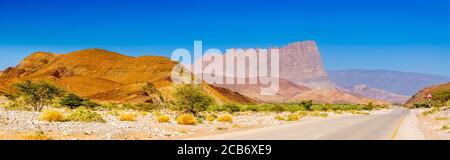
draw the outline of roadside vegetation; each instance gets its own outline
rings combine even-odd
[[[4,106],[5,109],[41,112],[41,120],[51,122],[81,122],[106,123],[104,117],[109,115],[114,117],[121,121],[134,122],[140,117],[152,116],[153,120],[159,123],[171,123],[171,117],[175,117],[173,121],[182,125],[195,125],[200,123],[209,122],[233,123],[236,119],[232,116],[237,116],[252,113],[275,113],[274,119],[285,121],[298,121],[307,116],[327,118],[332,111],[336,114],[350,113],[356,115],[368,114],[370,110],[385,108],[387,106],[381,106],[370,103],[366,105],[342,104],[318,104],[311,101],[304,101],[289,103],[240,104],[224,102],[218,102],[204,90],[202,85],[181,85],[175,90],[171,100],[165,99],[154,85],[149,83],[143,87],[145,94],[153,98],[143,103],[132,104],[124,103],[98,103],[82,97],[73,93],[67,92],[50,83],[43,81],[34,82],[30,81],[26,81],[15,85],[17,92],[11,95],[6,95],[8,101]]]

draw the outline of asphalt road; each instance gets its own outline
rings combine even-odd
[[[274,127],[235,132],[225,134],[196,138],[202,140],[387,140],[396,139],[397,133],[404,120],[410,113],[410,111],[399,108],[395,108],[392,112],[385,114],[365,115],[353,116],[334,118],[305,122],[294,123],[286,125]]]

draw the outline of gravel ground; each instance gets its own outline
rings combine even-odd
[[[233,123],[207,122],[193,126],[180,125],[173,121],[175,117],[174,113],[164,113],[173,119],[168,123],[160,123],[156,122],[155,117],[151,114],[144,116],[140,114],[134,122],[119,121],[117,117],[110,115],[105,112],[99,112],[107,122],[105,123],[68,122],[49,122],[40,120],[40,112],[6,110],[0,107],[0,131],[4,132],[11,131],[22,133],[33,133],[37,131],[42,131],[60,139],[147,139],[156,139],[183,136],[192,136],[204,132],[215,132],[219,133],[228,131],[232,131],[249,128],[258,128],[285,124],[289,122],[274,120],[275,114],[252,113],[237,115],[233,116]]]
[[[24,136],[33,134],[38,131],[42,131],[52,137],[52,139],[65,139],[69,140],[86,139],[101,139],[105,140],[116,139],[181,139],[236,131],[282,125],[293,122],[274,120],[276,115],[286,116],[291,113],[258,113],[244,112],[233,115],[233,123],[209,122],[206,121],[200,124],[194,126],[180,125],[174,121],[176,113],[170,112],[163,112],[172,119],[169,123],[157,123],[152,113],[145,115],[139,115],[135,121],[131,122],[120,121],[116,116],[113,116],[104,111],[99,112],[106,121],[106,123],[67,122],[48,122],[40,120],[40,112],[6,110],[0,106],[0,139],[23,139]],[[306,121],[315,119],[319,119],[322,117],[314,117],[306,116],[299,121]],[[328,113],[328,117],[343,116],[349,116],[349,113],[337,115],[333,113]],[[386,111],[374,111],[373,114],[381,113]],[[69,113],[65,112],[66,116]]]
[[[449,128],[445,129],[444,126],[446,126],[450,127],[450,107],[446,107],[448,108],[444,109],[440,112],[426,116],[422,116],[420,113],[418,117],[420,128],[424,131],[426,139],[446,140],[450,140],[450,130]],[[421,109],[417,111],[421,113],[425,111],[427,110],[425,109]]]

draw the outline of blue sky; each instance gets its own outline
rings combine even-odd
[[[273,0],[247,1],[243,0],[211,1],[190,0],[139,1],[135,0],[121,1],[79,0],[53,1],[47,0],[33,1],[29,0],[5,1],[1,0],[0,5],[0,69],[16,65],[24,57],[35,51],[49,51],[57,53],[63,53],[86,48],[102,48],[134,56],[147,55],[160,55],[169,56],[174,48],[192,48],[193,40],[203,40],[204,48],[257,47],[281,46],[291,42],[306,40],[316,40],[318,44],[327,69],[384,69],[437,74],[450,76],[450,2],[443,0],[410,1],[398,0],[296,0]]]

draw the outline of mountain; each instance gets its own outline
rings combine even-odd
[[[434,104],[444,104],[449,101],[450,101],[450,81],[449,83],[441,84],[428,87],[425,88],[421,90],[417,93],[410,99],[409,99],[405,105],[409,107],[411,107],[415,105],[416,104],[428,104],[427,100],[427,96],[428,94],[432,94],[431,103]]]
[[[288,102],[306,100],[312,100],[316,102],[327,103],[349,103],[366,104],[369,102],[384,103],[379,101],[362,96],[337,89],[334,84],[329,81],[327,73],[324,68],[318,47],[315,41],[305,41],[301,42],[295,42],[279,48],[268,48],[271,49],[279,49],[279,64],[280,74],[279,72],[280,88],[275,96],[264,96],[259,94],[259,90],[265,85],[259,84],[211,84],[225,88],[226,88],[261,101],[270,102]],[[202,64],[204,69],[211,63],[213,63],[212,57],[216,57],[215,59],[223,60],[223,64],[226,64],[226,57],[233,56],[232,53],[225,53],[221,58],[217,58],[217,56],[205,55],[203,60],[199,60],[193,65],[198,65]],[[203,73],[193,72],[199,76],[209,76],[213,73]],[[249,61],[239,67],[251,68],[252,66]],[[251,58],[251,53],[240,53]],[[227,77],[228,73],[223,73],[226,75],[217,75],[215,76]],[[256,54],[260,54],[261,50],[256,48]],[[186,66],[186,68],[191,68],[193,66]],[[224,66],[224,70],[226,70],[228,66]],[[253,79],[258,77],[249,77]]]
[[[336,71],[328,71],[329,78],[333,83],[341,87],[347,88],[351,88],[356,85],[364,84],[371,88],[382,90],[396,94],[401,95],[407,96],[411,96],[423,88],[429,86],[437,84],[445,83],[450,81],[450,77],[433,75],[417,73],[401,72],[397,71],[379,70],[340,70]]]
[[[0,91],[7,93],[13,92],[12,84],[26,80],[45,80],[51,82],[67,91],[101,102],[115,102],[140,103],[153,99],[150,95],[145,92],[144,87],[152,83],[165,99],[173,99],[172,94],[177,86],[176,84],[172,83],[170,76],[173,68],[177,63],[165,57],[153,56],[132,57],[101,49],[87,49],[64,54],[56,54],[45,52],[37,52],[25,58],[18,66],[9,68],[2,72],[0,76]],[[250,98],[233,92],[227,89],[220,88],[204,84],[202,88],[220,102],[251,103],[256,102]]]
[[[386,91],[368,87],[368,86],[364,84],[359,84],[361,85],[355,85],[348,89],[346,88],[347,91],[353,93],[366,96],[370,98],[377,99],[390,102],[392,103],[401,104],[405,103],[410,97],[396,94],[392,93]]]

